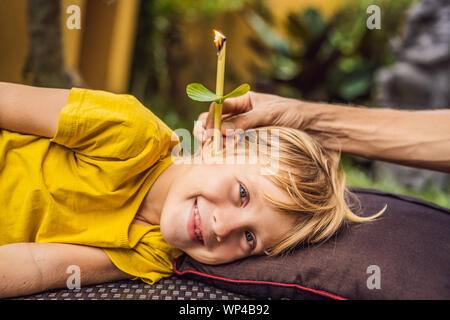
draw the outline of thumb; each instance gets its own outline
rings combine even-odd
[[[222,107],[222,113],[227,114],[240,114],[252,110],[252,103],[251,96],[252,92],[250,91],[245,94],[241,96],[237,97],[229,98],[224,101]]]

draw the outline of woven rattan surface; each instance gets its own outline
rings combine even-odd
[[[154,285],[150,285],[138,280],[127,280],[82,287],[79,289],[68,290],[70,289],[55,290],[18,298],[16,299],[35,300],[134,300],[237,300],[250,299],[249,297],[222,290],[194,280],[186,279],[173,276],[168,278],[164,278]]]

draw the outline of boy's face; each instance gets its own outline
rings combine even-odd
[[[163,236],[167,242],[185,252],[198,261],[208,264],[219,264],[229,262],[252,255],[264,254],[264,250],[277,243],[293,225],[294,217],[274,211],[263,197],[263,189],[277,199],[286,203],[293,203],[287,193],[277,187],[269,180],[262,175],[258,164],[198,164],[186,165],[186,168],[185,173],[177,178],[172,184],[162,210],[160,225]]]

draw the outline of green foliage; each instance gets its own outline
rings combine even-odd
[[[155,0],[154,3],[154,8],[160,15],[185,15],[194,18],[200,16],[212,16],[222,12],[241,10],[244,4],[251,1],[237,0],[217,0],[213,1],[209,0]]]
[[[343,157],[343,166],[346,173],[346,183],[348,186],[368,188],[382,190],[389,192],[411,196],[431,202],[450,209],[450,185],[445,190],[441,190],[434,184],[429,184],[423,189],[415,189],[406,187],[396,182],[392,176],[385,174],[375,179],[369,176],[363,168],[355,165],[354,161],[353,161],[347,157]]]
[[[300,12],[291,12],[284,21],[285,37],[279,36],[270,24],[271,18],[267,18],[268,13],[261,14],[256,12],[249,14],[247,20],[258,36],[250,39],[250,43],[258,54],[270,64],[268,69],[261,70],[255,69],[265,91],[288,92],[294,97],[313,100],[322,100],[338,102],[369,102],[372,96],[374,84],[374,72],[382,66],[388,65],[394,61],[394,56],[389,46],[389,40],[399,33],[406,10],[413,0],[399,0],[393,1],[383,0],[375,1],[360,0],[352,1],[327,20],[317,10],[310,8]],[[367,13],[366,8],[371,4],[380,5],[382,14],[381,30],[369,30],[366,26]]]

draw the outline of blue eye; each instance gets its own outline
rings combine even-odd
[[[253,250],[254,247],[254,238],[252,234],[253,233],[251,233],[247,231],[245,231],[245,236],[246,240],[250,245]]]
[[[245,188],[241,185],[240,186],[240,194],[241,200],[244,196],[245,198],[248,197],[248,194]]]

